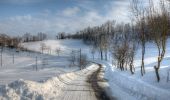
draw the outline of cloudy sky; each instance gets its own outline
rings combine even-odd
[[[19,35],[28,32],[32,33],[43,32],[50,34],[56,34],[63,31],[73,33],[88,26],[92,26],[99,25],[107,21],[108,20],[117,20],[117,22],[122,22],[120,21],[129,22],[130,3],[128,2],[131,0],[0,0],[0,33],[4,33],[12,35]]]

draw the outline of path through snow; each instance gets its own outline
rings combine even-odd
[[[99,66],[95,64],[93,64],[88,67],[87,68],[80,71],[73,72],[61,75],[57,77],[52,78],[44,82],[40,83],[39,82],[22,80],[16,81],[8,85],[1,88],[0,89],[0,99],[3,100],[12,100],[10,99],[20,100],[24,99],[25,100],[48,100],[46,99],[55,100],[97,100],[96,95],[95,97],[95,92],[92,87],[91,83],[88,82],[89,77],[87,77],[98,70]]]

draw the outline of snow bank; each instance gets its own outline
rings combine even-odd
[[[44,100],[55,99],[62,93],[62,89],[64,89],[68,83],[75,79],[79,76],[78,74],[84,75],[85,74],[88,72],[90,71],[88,70],[94,71],[94,69],[96,69],[94,65],[92,65],[88,67],[87,68],[80,71],[72,72],[64,74],[59,75],[58,77],[54,77],[43,82],[39,82],[24,80],[20,80],[22,79],[13,82],[5,86],[0,87],[0,100]]]
[[[113,79],[114,76],[108,75],[109,72],[107,71],[111,71],[107,68],[111,66],[110,64],[104,61],[100,61],[96,60],[92,62],[94,62],[102,65],[102,71],[99,73],[98,78],[101,79],[105,79],[101,81],[100,82],[100,79],[98,83],[101,88],[103,88],[107,95],[114,100],[137,100],[137,98],[133,97],[135,96],[130,95],[123,89],[119,87],[119,84],[115,84],[115,82],[110,80]],[[112,73],[114,72],[111,72],[111,74]],[[120,78],[121,80],[121,77]]]
[[[0,95],[1,93],[0,99],[7,100],[11,99],[10,100],[14,99],[17,100],[22,100],[22,99],[26,100],[33,99],[33,100],[37,99],[39,100],[44,99],[51,98],[51,99],[55,97],[60,93],[61,89],[61,88],[63,85],[62,81],[61,83],[60,80],[56,77],[51,79],[50,79],[47,81],[43,83],[33,82],[34,81],[20,80],[16,81],[6,86],[4,86],[1,88]]]
[[[147,100],[168,100],[170,97],[170,91],[167,91],[167,90],[156,87],[145,82],[140,80],[141,79],[136,80],[138,79],[132,77],[128,77],[123,74],[122,74],[119,72],[115,71],[113,67],[108,64],[105,66],[107,66],[106,68],[106,72],[105,79],[106,77],[109,81],[109,85],[114,84],[120,87],[126,92],[135,97],[138,99]],[[111,86],[112,89],[112,91],[115,91],[115,88],[112,88],[112,87],[116,87],[115,86]],[[122,95],[121,95],[121,96],[125,97]]]
[[[20,100],[22,99],[27,100],[43,100],[56,98],[60,93],[62,88],[63,88],[65,84],[64,82],[66,81],[68,82],[77,77],[76,76],[76,75],[72,73],[68,73],[66,74],[61,75],[58,77],[54,77],[46,81],[41,83],[39,82],[30,81],[24,80],[19,80],[11,83],[7,85],[0,88],[0,99],[7,100],[13,100],[11,99]],[[68,77],[69,75],[69,79]],[[62,77],[62,81],[61,79]]]

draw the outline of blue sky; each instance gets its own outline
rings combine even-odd
[[[73,33],[79,30],[89,26],[94,26],[99,25],[107,21],[108,20],[117,20],[117,22],[122,22],[120,21],[129,22],[129,17],[130,9],[129,4],[129,0],[0,0],[0,33],[4,33],[12,35],[20,35],[29,32],[34,34],[38,32],[44,32],[53,35],[63,31]]]

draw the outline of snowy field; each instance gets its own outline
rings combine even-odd
[[[82,48],[86,48],[88,47],[81,42],[82,41],[72,40],[66,40],[62,41],[58,40],[59,41],[51,40],[45,40],[47,41],[43,41],[47,46],[51,46],[52,50],[52,54],[51,55],[46,53],[46,54],[37,53],[20,51],[21,52],[16,52],[16,50],[4,49],[3,56],[3,63],[1,67],[0,65],[0,85],[3,85],[8,84],[16,80],[23,79],[25,80],[40,81],[46,80],[54,76],[58,76],[60,74],[77,70],[79,69],[76,65],[71,67],[70,68],[69,63],[70,65],[69,56],[72,49],[79,50],[81,45],[82,51],[86,50]],[[22,44],[26,47],[31,50],[39,51],[40,53],[40,43],[42,42],[35,42],[33,43],[28,43]],[[62,51],[60,56],[57,56],[54,49],[57,47],[60,47]],[[13,56],[14,58],[14,64],[13,61]],[[36,60],[36,56],[37,58],[37,63]],[[37,64],[37,68],[36,66]]]
[[[52,77],[57,76],[63,73],[74,71],[80,69],[77,67],[69,67],[70,62],[68,61],[68,57],[71,51],[75,50],[79,51],[81,47],[81,52],[88,55],[90,61],[92,59],[92,55],[90,52],[90,47],[86,45],[80,40],[44,40],[46,41],[39,42],[23,43],[22,45],[30,50],[41,52],[40,45],[41,43],[45,43],[49,47],[51,48],[51,55],[46,50],[44,54],[37,53],[19,52],[20,53],[14,52],[7,50],[3,53],[3,65],[0,69],[1,69],[0,74],[0,85],[8,84],[16,80],[21,79],[35,81],[41,81],[46,80]],[[154,43],[147,43],[146,50],[145,60],[145,64],[146,74],[142,77],[140,74],[141,55],[141,51],[140,46],[135,57],[134,65],[136,70],[134,75],[131,75],[130,71],[121,71],[113,66],[111,65],[111,61],[99,61],[100,54],[96,51],[95,56],[95,61],[104,65],[105,69],[105,77],[108,81],[109,84],[112,91],[113,96],[114,96],[121,100],[168,100],[170,97],[170,81],[167,83],[167,73],[170,68],[170,38],[167,44],[167,47],[165,57],[161,64],[160,75],[161,79],[159,83],[157,82],[153,66],[157,64],[157,55],[158,51]],[[57,56],[56,51],[55,53],[56,48],[60,48],[61,50],[60,56]],[[38,57],[37,65],[39,66],[37,72],[35,68],[36,61],[36,57]],[[42,62],[44,58],[48,59],[46,65],[43,65]],[[15,62],[13,65],[13,52],[15,55]]]
[[[56,53],[56,49],[60,48],[61,51],[60,55],[67,56],[69,55],[72,50],[74,50],[79,51],[81,47],[82,53],[85,53],[89,52],[89,47],[86,45],[80,40],[75,40],[67,39],[65,40],[46,40],[38,42],[35,42],[23,43],[22,46],[29,49],[29,50],[38,51],[36,52],[41,52],[41,43],[43,43],[47,46],[46,47],[51,49],[51,55],[57,55]],[[48,51],[46,50],[44,50],[44,53],[48,53]]]

